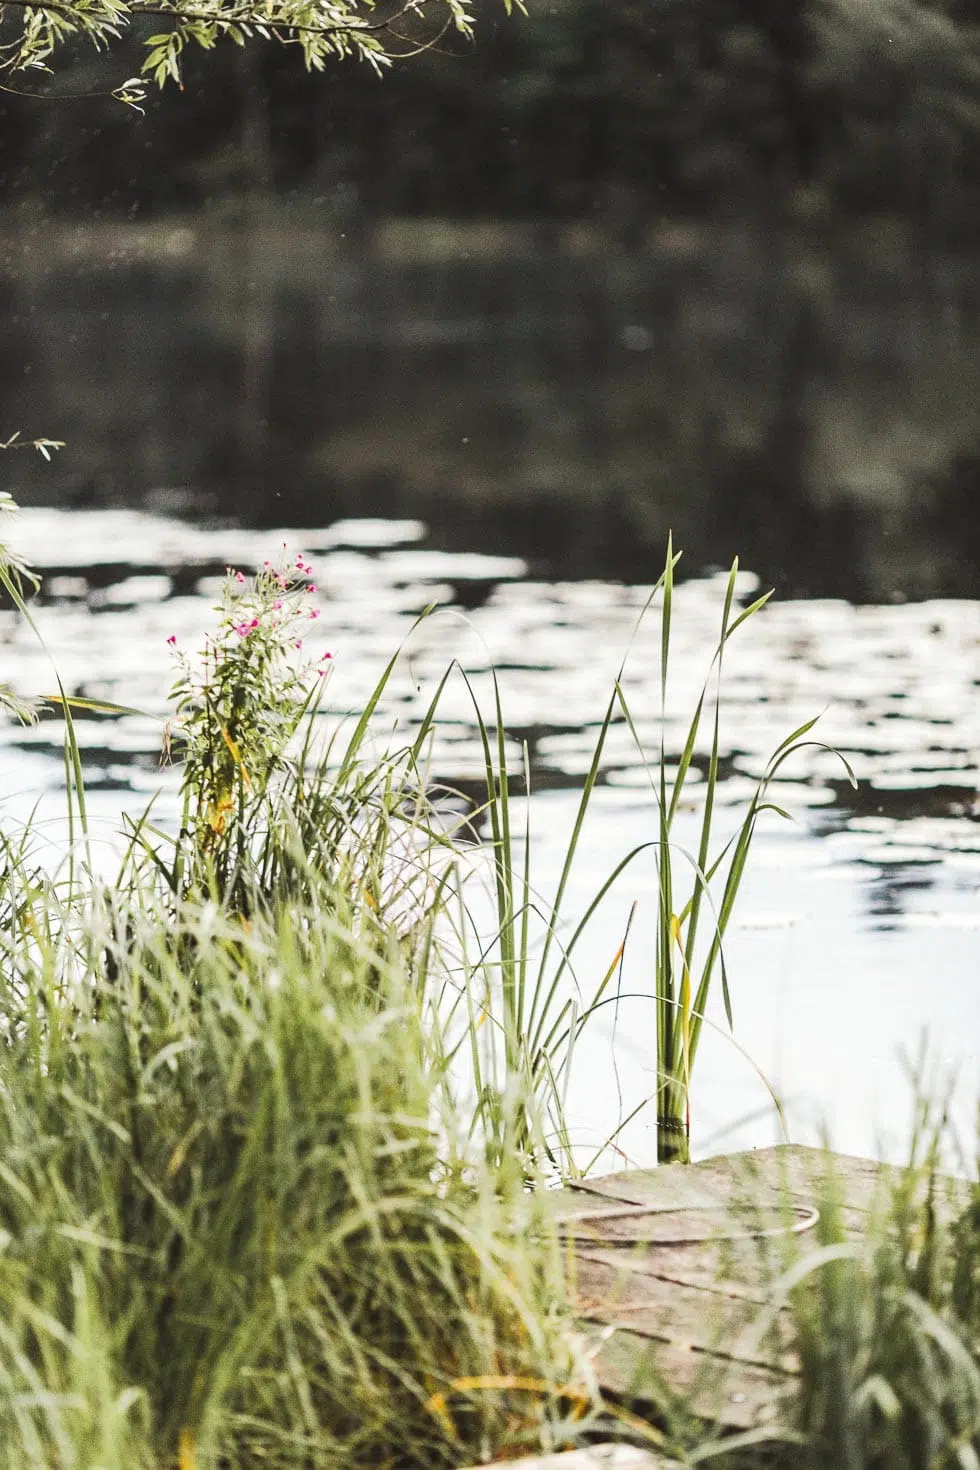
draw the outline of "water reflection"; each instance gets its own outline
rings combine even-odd
[[[518,554],[546,577],[649,581],[670,527],[696,570],[727,563],[735,552],[785,595],[841,596],[857,602],[977,594],[980,500],[973,494],[980,455],[980,295],[972,256],[926,250],[919,234],[895,221],[776,230],[761,221],[660,222],[626,248],[585,227],[384,220],[350,240],[306,205],[257,213],[244,235],[205,216],[149,226],[48,221],[8,231],[0,335],[0,399],[5,422],[65,439],[69,446],[53,469],[20,460],[10,475],[24,499],[82,506],[120,504],[227,517],[252,526],[321,525],[346,514],[425,519],[439,548]]]
[[[542,582],[516,558],[439,551],[419,522],[348,521],[325,528],[270,531],[203,527],[146,513],[24,510],[15,531],[16,544],[45,574],[37,614],[47,652],[11,613],[2,615],[9,678],[24,693],[51,688],[50,656],[75,693],[144,708],[146,720],[87,717],[78,726],[92,781],[107,789],[143,789],[155,766],[170,674],[166,640],[172,633],[191,647],[199,640],[226,564],[256,567],[281,543],[304,549],[313,561],[331,647],[339,656],[329,701],[333,717],[361,708],[392,651],[403,643],[406,653],[379,709],[379,729],[409,733],[444,670],[456,659],[469,674],[486,713],[490,708],[489,669],[496,670],[506,711],[515,788],[520,790],[526,744],[533,790],[576,790],[591,766],[597,729],[618,675],[638,734],[617,716],[606,742],[600,780],[639,810],[652,808],[646,759],[655,760],[660,741],[659,644],[654,613],[635,631],[651,588],[598,581]],[[980,717],[975,696],[980,665],[980,603],[948,600],[859,608],[841,600],[772,602],[730,645],[726,659],[719,804],[733,811],[748,798],[773,749],[788,732],[820,714],[814,741],[781,772],[771,794],[798,817],[809,842],[831,847],[843,862],[861,867],[869,921],[881,928],[943,895],[971,898],[980,875],[980,825],[977,798]],[[687,581],[676,590],[666,731],[668,754],[678,756],[714,647],[725,579],[715,574]],[[433,760],[433,777],[452,785],[479,781],[482,760],[472,696],[462,678],[450,681],[441,701],[442,725]],[[57,721],[46,720],[33,730],[6,729],[7,752],[59,753]],[[707,730],[693,760],[692,793],[707,755]],[[739,591],[744,600],[757,592],[757,578],[740,572]],[[859,782],[855,790],[830,746],[845,756]],[[430,604],[439,611],[418,622]]]

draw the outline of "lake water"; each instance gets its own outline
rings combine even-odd
[[[783,1097],[794,1141],[813,1141],[826,1125],[836,1146],[852,1152],[898,1154],[907,1135],[912,1097],[905,1065],[926,1039],[938,1079],[957,1073],[956,1124],[970,1140],[980,1052],[980,827],[977,794],[980,742],[980,602],[945,598],[889,606],[814,598],[775,601],[739,631],[726,659],[720,825],[733,827],[770,753],[792,729],[820,714],[816,735],[845,754],[860,782],[853,791],[837,757],[815,746],[796,755],[772,793],[793,819],[763,818],[728,950],[738,1051],[727,1038],[718,995],[698,1060],[694,1091],[695,1150],[700,1153],[772,1142],[779,1129],[750,1058]],[[137,811],[161,788],[164,810],[174,797],[177,776],[157,764],[171,672],[167,637],[197,646],[225,566],[254,569],[283,548],[308,554],[319,591],[321,642],[337,657],[327,701],[332,719],[359,709],[390,654],[404,642],[404,657],[377,719],[378,742],[407,731],[451,659],[471,674],[489,715],[489,667],[498,670],[515,774],[526,741],[531,769],[535,883],[554,886],[598,726],[650,587],[609,580],[543,581],[518,558],[438,549],[420,521],[359,518],[297,529],[205,525],[126,509],[68,510],[33,507],[13,522],[9,539],[45,576],[37,617],[47,650],[11,612],[0,615],[5,677],[22,693],[50,692],[55,664],[69,692],[138,706],[147,717],[79,720],[95,835],[111,852],[124,810]],[[649,926],[655,889],[652,860],[622,876],[593,925],[576,967],[583,993],[605,972],[622,937],[632,904],[638,905],[622,978],[623,999],[585,1034],[568,1103],[583,1157],[655,1086]],[[624,722],[613,729],[566,909],[572,921],[626,850],[656,835],[656,812],[646,770]],[[33,729],[4,726],[1,788],[5,821],[23,821],[37,801],[54,853],[63,839],[60,726],[48,718]],[[717,573],[693,576],[677,588],[667,746],[676,755],[716,639],[725,579]],[[466,785],[481,769],[473,710],[462,678],[448,684],[433,767],[441,780]],[[653,755],[659,739],[659,639],[654,618],[635,637],[622,680],[639,733]],[[641,1114],[619,1139],[626,1158],[643,1165],[655,1158],[654,1116]],[[694,845],[694,809],[682,814],[678,840]],[[758,585],[747,572],[738,585],[744,601]]]
[[[937,1069],[959,1074],[958,1125],[971,1135],[980,1043],[980,825],[976,808],[980,734],[980,294],[974,254],[941,248],[898,219],[824,220],[775,230],[769,219],[661,220],[627,246],[594,223],[339,219],[321,202],[256,199],[240,210],[151,223],[45,218],[29,210],[0,219],[0,418],[5,429],[67,441],[52,465],[27,452],[5,458],[5,484],[26,506],[13,535],[46,576],[37,618],[67,688],[145,709],[147,718],[80,720],[93,820],[108,851],[124,810],[173,801],[178,776],[157,766],[170,672],[166,638],[196,646],[225,566],[257,567],[286,543],[311,556],[336,669],[328,694],[333,716],[357,710],[392,651],[409,641],[378,722],[378,742],[407,727],[452,658],[472,673],[488,711],[488,667],[499,670],[514,772],[528,744],[536,884],[554,885],[598,723],[672,528],[688,578],[678,590],[667,734],[675,754],[717,636],[725,567],[734,553],[778,598],[741,631],[726,663],[720,818],[734,826],[771,750],[794,728],[818,713],[820,738],[844,751],[860,782],[853,791],[838,760],[815,746],[795,757],[774,795],[793,820],[763,819],[728,948],[737,1041],[706,1031],[694,1081],[695,1149],[768,1143],[777,1129],[752,1060],[783,1096],[793,1137],[813,1140],[825,1124],[842,1149],[901,1151],[912,1097],[902,1058],[927,1041]],[[620,1000],[585,1034],[569,1104],[584,1152],[655,1088],[649,953],[653,878],[650,860],[625,874],[587,934],[576,973],[584,995],[607,969],[636,902]],[[655,807],[641,758],[622,722],[613,731],[567,903],[570,924],[623,853],[655,835]],[[39,798],[55,858],[64,839],[59,726],[48,720],[32,731],[4,727],[0,782],[7,821],[24,818]],[[464,785],[480,773],[473,710],[461,678],[446,688],[436,774]],[[657,633],[651,621],[635,641],[623,680],[643,743],[655,751],[659,735]],[[6,679],[25,692],[52,689],[52,664],[26,627],[0,613]],[[653,1118],[642,1112],[619,1141],[631,1160],[654,1157]],[[689,841],[696,813],[681,811],[678,840]]]

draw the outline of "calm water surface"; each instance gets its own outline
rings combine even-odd
[[[980,1052],[980,829],[977,787],[980,744],[980,603],[944,600],[882,606],[813,600],[776,602],[743,627],[726,664],[720,822],[732,830],[769,754],[788,732],[819,713],[818,737],[846,754],[860,783],[852,791],[839,759],[817,745],[797,755],[772,793],[794,820],[763,819],[729,951],[737,1042],[784,1098],[793,1139],[810,1142],[826,1124],[837,1147],[857,1152],[900,1151],[911,1109],[905,1062],[926,1039],[938,1072],[959,1075],[955,1120],[969,1134]],[[489,667],[500,676],[515,775],[526,741],[531,765],[535,877],[541,890],[554,885],[601,716],[650,588],[611,582],[533,581],[519,559],[435,550],[418,521],[353,520],[299,532],[210,528],[127,510],[69,511],[23,510],[10,539],[45,575],[38,616],[48,653],[9,612],[0,616],[6,676],[20,692],[50,692],[53,660],[70,691],[144,708],[147,718],[80,720],[94,828],[107,854],[117,842],[122,811],[139,811],[156,791],[172,810],[177,775],[159,769],[160,736],[171,675],[167,637],[193,648],[201,639],[225,565],[254,568],[286,546],[309,554],[321,598],[323,641],[338,660],[328,696],[331,719],[358,710],[395,647],[406,652],[377,721],[378,747],[409,729],[450,660],[460,661],[489,705]],[[595,922],[576,969],[583,993],[606,971],[634,902],[638,903],[622,981],[623,999],[582,1040],[569,1107],[584,1157],[654,1086],[654,1016],[650,993],[653,860],[623,876]],[[572,921],[625,850],[655,835],[656,817],[647,771],[624,722],[612,732],[567,910]],[[717,997],[718,1032],[705,1032],[694,1086],[697,1151],[766,1144],[780,1135],[765,1090],[744,1054],[730,1043]],[[48,719],[32,730],[3,727],[2,798],[7,822],[25,819],[37,801],[54,854],[63,838],[60,725]],[[725,577],[707,574],[687,580],[676,592],[672,688],[666,713],[669,746],[678,751],[717,636]],[[470,695],[460,677],[447,686],[434,772],[448,782],[473,780],[481,768]],[[653,619],[633,639],[623,681],[640,734],[652,755],[659,742],[659,639]],[[620,1139],[627,1158],[645,1164],[655,1156],[653,1117],[641,1114]],[[696,787],[678,837],[694,846]],[[754,576],[741,575],[743,597],[757,590]],[[416,627],[419,612],[435,602],[439,610]]]

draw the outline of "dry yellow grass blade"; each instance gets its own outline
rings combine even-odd
[[[195,1432],[188,1428],[182,1428],[179,1434],[178,1447],[178,1462],[179,1470],[197,1470],[197,1444]]]

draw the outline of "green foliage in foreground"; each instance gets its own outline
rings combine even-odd
[[[953,1179],[938,1172],[939,1150],[954,1143],[923,1102],[908,1165],[883,1171],[873,1198],[847,1199],[833,1154],[827,1154],[809,1185],[796,1179],[788,1196],[798,1205],[803,1189],[820,1211],[814,1233],[787,1238],[769,1257],[771,1288],[761,1325],[777,1330],[775,1340],[797,1359],[800,1375],[780,1427],[752,1435],[750,1448],[722,1454],[724,1470],[970,1470],[980,1465],[980,1180]]]
[[[965,1207],[950,1197],[949,1183],[936,1174],[935,1148],[930,1159],[916,1159],[896,1177],[880,1201],[865,1240],[856,1243],[832,1186],[825,1191],[819,1233],[820,1247],[790,1293],[802,1373],[802,1389],[798,1411],[803,1451],[793,1463],[807,1470],[976,1470],[980,1449],[980,1184]]]
[[[246,921],[215,904],[188,901],[164,913],[144,891],[95,893],[67,927],[52,888],[14,884],[9,887],[1,1003],[6,1042],[0,1053],[0,1434],[5,1470],[99,1466],[103,1470],[180,1466],[433,1466],[459,1464],[508,1443],[538,1445],[561,1435],[565,1387],[585,1382],[573,1360],[560,1255],[519,1170],[490,1176],[462,1168],[453,1115],[440,1105],[433,1042],[397,947],[341,912],[335,889],[305,909],[271,907]]]
[[[143,99],[147,79],[162,87],[170,81],[180,84],[183,56],[191,48],[210,50],[223,40],[241,46],[263,42],[298,48],[308,70],[321,71],[331,62],[351,58],[367,62],[379,73],[397,60],[430,48],[450,29],[469,38],[473,29],[472,0],[356,0],[244,0],[229,5],[210,0],[53,0],[42,6],[23,0],[4,0],[0,8],[0,72],[15,77],[32,72],[49,72],[70,41],[82,36],[99,49],[112,48],[142,17],[151,17],[164,27],[147,38],[142,74],[114,88],[118,99],[135,106]],[[501,0],[508,14],[516,0]]]
[[[490,1113],[503,1130],[491,1149],[454,1086],[444,1024],[436,928],[456,849],[428,826],[419,762],[427,735],[389,759],[369,758],[364,743],[381,684],[341,754],[311,751],[312,717],[296,747],[287,749],[307,704],[302,665],[294,679],[295,618],[312,619],[305,577],[280,572],[243,591],[249,617],[236,605],[201,655],[179,661],[177,742],[185,749],[183,822],[175,835],[138,820],[116,881],[103,882],[89,863],[84,787],[72,711],[86,702],[63,699],[72,847],[60,872],[47,876],[35,862],[33,831],[0,837],[0,1447],[9,1470],[202,1470],[206,1467],[430,1467],[571,1442],[602,1412],[571,1317],[560,1242],[529,1185],[532,1158],[505,1145],[511,1102],[501,1095]],[[8,561],[0,577],[26,617],[23,574]]]

